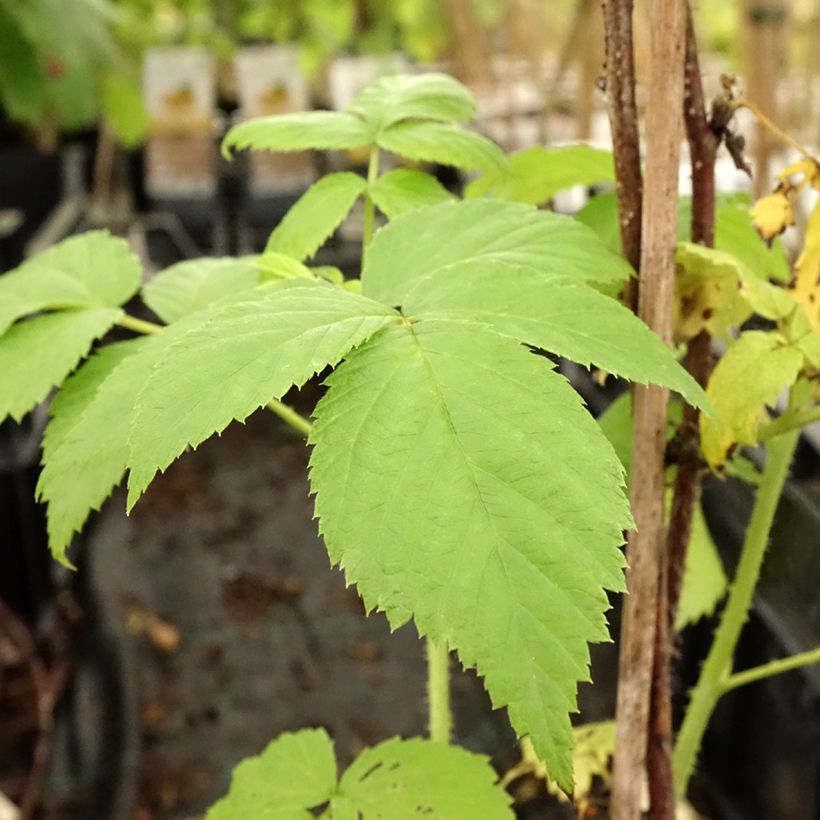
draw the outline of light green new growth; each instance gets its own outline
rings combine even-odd
[[[495,785],[496,775],[485,758],[455,747],[419,739],[403,740],[395,738],[363,751],[338,781],[332,741],[323,729],[311,729],[279,735],[259,756],[246,759],[235,768],[229,793],[208,811],[205,820],[228,820],[264,818],[268,820],[309,820],[318,816],[327,820],[413,820],[467,820],[513,820],[509,796]]]
[[[412,209],[455,199],[453,195],[432,176],[418,170],[399,168],[387,172],[379,177],[370,190],[370,196],[377,207],[391,220]]]
[[[354,203],[367,187],[366,179],[352,172],[339,172],[324,176],[311,186],[290,209],[271,235],[266,246],[266,252],[277,252],[301,261],[311,258],[347,216]]]
[[[490,172],[471,182],[465,190],[465,198],[491,196],[511,201],[535,205],[547,204],[559,191],[581,184],[588,185],[604,182],[614,182],[615,177],[613,156],[610,151],[591,148],[587,144],[561,147],[551,147],[533,146],[510,155],[508,172],[503,174]]]

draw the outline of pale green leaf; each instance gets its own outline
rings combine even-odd
[[[366,180],[360,175],[350,172],[339,172],[324,176],[311,186],[293,205],[280,223],[273,231],[267,243],[266,250],[280,253],[301,261],[313,256],[347,216],[354,203],[367,187]]]
[[[52,402],[50,410],[51,418],[46,428],[43,443],[43,467],[37,485],[37,498],[48,503],[47,520],[50,547],[54,558],[68,566],[66,550],[74,533],[81,528],[92,508],[97,510],[123,476],[127,457],[127,437],[128,423],[137,388],[136,383],[123,384],[119,378],[110,378],[113,371],[125,358],[138,352],[149,340],[144,337],[124,342],[103,346],[82,365],[65,383]]]
[[[722,563],[708,528],[701,507],[697,504],[693,513],[691,534],[686,556],[685,569],[680,599],[676,616],[675,628],[679,631],[685,626],[712,614],[727,591],[728,581]]]
[[[187,260],[174,264],[156,274],[142,289],[142,297],[147,306],[166,323],[172,323],[184,316],[202,309],[225,298],[253,288],[261,282],[257,256],[241,257],[209,257]]]
[[[816,369],[820,369],[820,332],[811,332],[806,334],[796,341],[796,345],[806,358],[808,365]]]
[[[235,420],[241,421],[271,400],[280,398],[291,387],[300,385],[329,365],[336,365],[345,354],[385,326],[400,319],[392,309],[319,280],[286,279],[263,286],[253,298],[197,313],[201,325],[165,346],[138,396],[130,443],[129,506],[133,504],[157,471],[163,470],[190,445],[194,447]]]
[[[362,280],[365,295],[392,305],[401,305],[409,292],[418,284],[444,268],[458,263],[478,266],[487,261],[497,260],[532,269],[544,275],[597,282],[624,282],[632,270],[624,260],[604,247],[590,229],[573,219],[523,204],[476,200],[467,202],[444,203],[404,214],[376,233],[369,247]]]
[[[604,613],[609,607],[604,589],[623,591],[622,531],[632,525],[622,487],[623,467],[576,394],[545,358],[479,324],[428,320],[392,326],[355,351],[328,380],[329,390],[316,408],[310,485],[316,496],[316,511],[330,556],[357,586],[368,608],[383,609],[395,628],[413,616],[419,631],[454,647],[465,665],[478,667],[496,707],[507,705],[516,732],[529,734],[553,777],[565,790],[572,790],[570,712],[575,709],[577,681],[588,680],[588,642],[608,640]]]
[[[323,729],[308,729],[293,733],[283,733],[268,745],[260,755],[245,759],[234,769],[229,793],[208,810],[205,820],[312,820],[317,816],[311,810],[326,802],[332,795],[336,786],[336,764],[332,742]]]
[[[620,461],[624,467],[628,483],[631,471],[632,451],[632,406],[630,393],[622,394],[611,403],[601,414],[597,419],[601,430],[614,449]]]
[[[755,276],[744,273],[741,278],[740,295],[758,315],[775,321],[787,318],[790,314],[794,313],[798,305],[789,293],[781,288]]]
[[[286,114],[250,119],[231,128],[222,142],[222,153],[228,158],[232,149],[240,150],[247,148],[280,152],[316,150],[351,149],[371,144],[373,137],[369,126],[359,117],[349,112],[312,111],[310,112]]]
[[[736,443],[757,444],[758,425],[764,406],[773,404],[782,389],[795,381],[803,363],[803,354],[794,346],[783,346],[776,334],[755,331],[744,333],[733,343],[714,369],[706,391],[714,410],[713,418],[700,416],[701,443],[704,455],[709,465],[714,468],[723,463],[729,451]]]
[[[592,229],[608,249],[618,254],[622,252],[620,229],[618,219],[617,200],[615,192],[599,193],[592,197],[588,201],[577,213],[574,217],[581,223]]]
[[[116,307],[127,301],[138,289],[140,280],[140,264],[125,241],[101,230],[97,230],[78,235],[65,240],[28,260],[12,271],[0,277],[0,334],[6,331],[13,321],[26,315],[51,307]]]
[[[429,314],[462,320],[483,322],[499,332],[587,366],[595,365],[609,373],[641,383],[651,382],[674,389],[696,406],[704,406],[706,399],[703,390],[677,362],[672,351],[631,312],[616,300],[598,293],[583,282],[546,276],[532,269],[493,260],[483,260],[479,263],[460,264],[439,270],[437,274],[426,278],[406,295],[402,303],[404,315],[422,318]]]
[[[404,119],[423,119],[454,123],[468,122],[475,114],[475,102],[469,90],[454,78],[442,73],[427,73],[418,75],[395,75],[383,77],[359,93],[349,107],[349,111],[360,115],[372,125],[374,130],[380,130]]]
[[[122,314],[121,310],[112,307],[83,310],[68,310],[37,317],[14,325],[0,339],[0,421],[9,416],[18,421],[46,397],[53,387],[60,385],[88,352],[94,340],[106,333]]]
[[[420,121],[403,121],[395,124],[379,132],[375,140],[380,148],[407,159],[451,166],[465,170],[493,170],[504,174],[507,164],[506,157],[497,145],[476,133],[441,123]]]
[[[465,199],[487,196],[535,205],[545,204],[560,191],[581,184],[587,186],[597,183],[614,181],[614,165],[611,151],[596,149],[586,145],[552,147],[534,146],[509,155],[509,170],[506,175],[487,174],[471,182],[465,190]]]
[[[512,798],[494,783],[498,777],[486,759],[458,747],[416,738],[408,740],[393,738],[361,753],[340,780],[337,798],[332,801],[332,817],[336,820],[335,805],[343,801],[353,806],[358,813],[352,816],[365,820],[484,820],[513,820],[514,816],[509,806]]]
[[[301,262],[290,256],[274,251],[265,251],[258,259],[257,265],[261,282],[267,282],[296,277],[309,278],[320,275],[306,266]]]
[[[139,146],[147,137],[150,127],[150,121],[142,93],[138,77],[120,70],[109,72],[103,77],[100,88],[102,112],[118,140],[125,148],[133,149]]]
[[[410,210],[427,205],[431,205],[455,199],[454,195],[447,190],[434,176],[418,170],[398,168],[387,172],[379,177],[370,190],[370,196],[377,207],[391,219]]]

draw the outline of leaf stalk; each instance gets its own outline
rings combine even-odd
[[[444,641],[436,642],[427,636],[426,643],[428,666],[428,688],[429,732],[431,740],[446,744],[450,742],[452,730],[452,719],[450,703],[449,667],[450,660],[448,644]]]

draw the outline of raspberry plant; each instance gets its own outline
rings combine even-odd
[[[619,290],[631,268],[584,224],[529,205],[488,199],[457,201],[430,176],[411,168],[378,175],[380,152],[499,175],[507,161],[494,144],[458,126],[473,116],[473,101],[464,87],[442,74],[385,79],[360,94],[348,111],[293,114],[243,123],[229,132],[224,146],[276,150],[368,148],[368,178],[346,172],[323,177],[293,206],[260,257],[194,260],[170,267],[141,288],[139,263],[122,240],[100,231],[69,238],[0,279],[0,415],[19,419],[58,386],[44,443],[39,495],[47,504],[51,552],[65,564],[72,537],[127,474],[129,508],[157,474],[187,450],[265,405],[309,437],[311,493],[330,558],[358,588],[368,610],[383,610],[394,629],[411,620],[430,647],[431,741],[390,741],[364,753],[337,784],[331,744],[320,731],[281,736],[262,755],[238,767],[231,792],[208,816],[302,818],[321,805],[327,817],[380,817],[386,794],[401,802],[392,817],[499,818],[512,816],[486,762],[445,744],[450,736],[446,673],[449,648],[482,675],[495,707],[506,706],[517,734],[527,735],[550,775],[565,792],[573,790],[571,713],[576,709],[576,684],[589,679],[589,642],[607,641],[607,592],[623,592],[623,532],[632,525],[620,460],[576,394],[543,352],[559,355],[634,381],[669,386],[697,407],[707,406],[706,396],[657,336],[605,291]],[[365,201],[364,260],[360,279],[345,281],[337,270],[305,265],[361,195]],[[332,367],[312,425],[281,402],[284,394]],[[165,325],[137,319],[122,308],[136,293]],[[136,338],[88,350],[115,325],[132,330]],[[376,207],[392,220],[373,235]]]

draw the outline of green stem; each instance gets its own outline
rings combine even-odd
[[[267,408],[270,410],[294,429],[299,432],[306,438],[310,435],[313,427],[310,421],[289,406],[278,400],[274,399],[267,404]]]
[[[724,682],[723,689],[724,693],[736,688],[755,682],[820,661],[820,645],[814,649],[785,658],[777,659],[762,665],[730,675]]]
[[[769,444],[766,462],[758,490],[732,587],[709,653],[691,697],[673,755],[673,765],[676,793],[681,796],[685,795],[706,727],[719,698],[725,692],[731,669],[733,656],[740,633],[749,613],[753,595],[759,576],[777,506],[789,469],[799,436],[799,431],[795,430],[774,439]]]
[[[162,326],[154,323],[136,318],[127,314],[125,314],[115,323],[120,326],[144,335],[151,335],[159,333],[163,330]]]
[[[443,743],[449,743],[452,729],[452,721],[450,705],[449,666],[449,649],[446,642],[436,643],[429,636],[426,640],[428,667],[428,688],[429,732],[431,740]]]
[[[759,437],[761,442],[769,440],[777,436],[796,429],[800,429],[812,423],[820,421],[820,406],[806,410],[793,412],[788,411],[778,418],[772,421],[762,429]]]
[[[368,185],[364,195],[364,213],[362,243],[362,261],[364,261],[367,248],[371,240],[373,234],[375,206],[370,193],[372,187],[375,183],[378,176],[379,166],[379,147],[375,144],[371,146],[369,156],[367,180]]]

